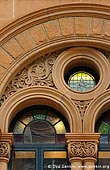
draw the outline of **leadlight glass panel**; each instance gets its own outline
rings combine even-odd
[[[14,134],[14,143],[24,143],[24,135],[23,134],[19,134],[18,136],[18,134]]]
[[[57,135],[58,134],[62,134],[66,133],[66,129],[63,122],[61,121],[59,122],[54,126],[56,130]]]
[[[67,130],[66,129],[65,125],[62,120],[62,118],[57,115],[59,114],[56,114],[56,111],[47,107],[38,107],[38,108],[33,106],[30,110],[27,109],[20,113],[20,117],[18,114],[17,118],[18,117],[17,121],[13,120],[12,125],[12,127],[10,127],[11,131],[13,131],[15,136],[14,137],[15,140],[13,141],[16,143],[37,143],[56,143],[61,140],[63,144],[65,141],[65,138],[60,138],[60,135],[65,134]],[[58,134],[59,136],[57,136]],[[63,139],[64,141],[62,141]]]
[[[94,88],[96,84],[95,78],[89,73],[84,71],[79,71],[75,73],[70,76],[68,80],[68,85],[73,89],[78,92],[86,92]]]
[[[24,130],[25,126],[22,122],[18,121],[17,121],[15,126],[14,129],[14,134],[22,134]]]
[[[65,144],[65,134],[57,134],[56,137],[56,143],[59,144]]]
[[[45,121],[41,121],[41,120],[39,121],[35,121],[30,124],[28,124],[30,125],[26,127],[24,134],[24,142],[27,143],[55,143],[55,131],[53,127],[47,122]]]
[[[103,121],[102,121],[99,127],[99,128],[98,132],[102,134],[108,134],[109,133],[110,125],[107,123]]]
[[[54,114],[53,116],[53,114],[50,110],[47,115],[47,116],[46,120],[52,124],[53,125],[57,123],[60,119],[57,115]]]
[[[110,144],[110,138],[109,140],[110,134],[110,110],[108,110],[104,113],[103,114],[99,120],[97,121],[96,126],[96,131],[101,134],[100,139],[100,144]]]
[[[69,129],[68,126],[65,126],[65,118],[62,116],[55,110],[51,108],[42,106],[38,107],[36,106],[32,106],[34,107],[27,108],[20,112],[13,120],[10,127],[9,131],[14,132],[14,146],[12,152],[12,160],[11,158],[12,164],[10,161],[10,167],[9,165],[10,170],[39,170],[49,168],[48,165],[49,162],[52,166],[53,161],[54,161],[56,165],[62,164],[64,165],[68,164],[67,155],[65,144],[65,134],[66,130],[68,133]],[[45,149],[47,153],[48,148],[50,153],[53,149],[54,150],[51,155],[51,157],[45,157],[44,152]],[[62,154],[58,157],[58,150],[61,150],[61,154],[63,151],[65,153],[63,155],[66,157],[62,157]],[[56,155],[57,157],[54,157],[55,150],[57,151]],[[59,169],[68,169],[64,167]]]
[[[20,118],[20,121],[26,125],[30,123],[33,119],[32,113],[27,113],[29,114],[26,114]]]
[[[35,121],[36,120],[45,120],[46,118],[47,110],[43,110],[37,109],[39,110],[34,110],[33,113]]]

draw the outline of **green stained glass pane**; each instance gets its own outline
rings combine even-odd
[[[13,133],[14,131],[14,134],[23,134],[23,133],[25,126],[24,124],[18,121],[15,126],[14,129]]]
[[[56,130],[57,135],[58,134],[62,134],[66,133],[66,130],[63,122],[61,121],[59,122],[54,126]]]
[[[103,121],[102,121],[99,127],[99,128],[98,132],[102,134],[108,134],[109,133],[110,125],[109,125]]]
[[[20,118],[20,121],[24,123],[26,125],[30,123],[33,119],[33,117],[31,113],[27,114],[26,114]]]
[[[36,115],[34,115],[35,120],[45,120],[45,117],[47,116],[38,114]]]
[[[45,120],[46,118],[47,110],[35,110],[33,111],[34,117],[34,119],[37,120]]]

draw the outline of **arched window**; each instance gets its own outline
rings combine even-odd
[[[26,108],[19,113],[17,115],[12,121],[9,128],[9,131],[14,133],[14,144],[12,152],[12,165],[10,162],[10,170],[21,170],[21,166],[23,170],[47,170],[51,168],[56,168],[52,166],[57,166],[61,164],[65,165],[59,168],[63,170],[64,167],[69,166],[67,156],[67,151],[65,143],[65,133],[70,131],[69,130],[69,126],[65,118],[56,110],[50,107],[44,106],[34,106]],[[64,168],[66,169],[64,170],[68,169],[70,168]]]

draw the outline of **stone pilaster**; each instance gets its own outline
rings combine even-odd
[[[76,168],[77,170],[80,169],[80,170],[82,169],[86,169],[86,170],[90,169],[91,166],[91,170],[94,170],[95,168],[95,163],[97,158],[98,146],[100,135],[101,134],[95,133],[90,134],[88,133],[82,133],[78,134],[72,133],[68,133],[65,135],[67,140],[68,150],[69,160],[71,164],[71,169],[72,169]]]
[[[13,134],[11,133],[1,133],[0,138],[0,169],[3,170],[7,170],[7,166],[10,158],[11,146],[13,142]]]

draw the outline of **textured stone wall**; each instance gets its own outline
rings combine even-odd
[[[89,0],[61,0],[63,1],[59,0],[53,0],[55,1],[47,0],[49,1],[45,0],[27,0],[29,1],[25,0],[1,0],[0,3],[0,27],[2,27],[8,23],[11,22],[19,17],[20,17],[27,14],[42,8],[45,9],[52,6],[62,5],[63,4],[80,3],[84,2],[85,3],[90,3],[90,4],[92,3],[105,5],[110,6],[110,1],[108,0],[91,0],[93,1]]]

